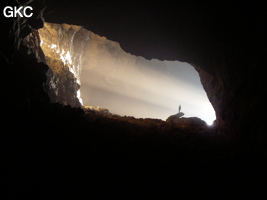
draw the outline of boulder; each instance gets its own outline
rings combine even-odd
[[[169,116],[166,120],[166,122],[168,122],[172,123],[174,119],[177,119],[185,115],[184,114],[183,112],[180,112],[174,115]]]
[[[190,118],[182,117],[182,118],[180,117],[184,115],[184,113],[177,113],[176,115],[172,115],[166,119],[166,122],[170,123],[174,125],[183,126],[207,126],[206,122],[197,117],[188,117]]]

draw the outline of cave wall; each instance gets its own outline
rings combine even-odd
[[[138,56],[142,56],[148,59],[155,58],[161,59],[185,61],[194,65],[200,76],[204,88],[215,110],[220,134],[229,135],[241,135],[249,140],[262,141],[264,133],[264,121],[260,117],[265,109],[264,105],[266,93],[263,68],[264,64],[264,53],[266,49],[265,29],[266,21],[264,20],[266,11],[264,5],[253,3],[228,3],[184,1],[178,1],[175,7],[170,1],[140,2],[133,2],[121,5],[118,1],[102,2],[95,2],[75,4],[74,2],[64,3],[60,1],[49,1],[48,11],[45,15],[47,21],[58,23],[66,22],[72,24],[81,25],[90,30],[109,39],[119,42],[124,50]]]
[[[0,56],[1,72],[2,76],[0,85],[1,89],[1,97],[2,112],[5,117],[3,123],[6,121],[10,123],[15,120],[14,113],[21,113],[22,115],[32,113],[37,110],[41,110],[50,103],[49,97],[46,92],[45,88],[46,78],[46,73],[48,69],[48,66],[38,61],[38,59],[42,59],[43,56],[37,44],[38,42],[38,38],[34,36],[28,44],[36,49],[36,54],[30,51],[23,43],[24,38],[31,33],[34,35],[34,30],[42,27],[44,22],[43,13],[45,6],[44,1],[34,1],[36,2],[28,1],[23,1],[21,4],[16,1],[9,1],[8,6],[31,5],[34,9],[33,16],[30,18],[6,18],[1,15],[1,36],[0,41],[1,45],[0,50]],[[3,10],[6,5],[1,1],[1,10]],[[22,117],[27,120],[26,116]]]
[[[44,1],[22,1],[33,6],[35,11],[33,18],[3,18],[1,22],[4,28],[0,31],[6,36],[1,38],[1,64],[4,69],[3,74],[7,74],[1,81],[2,94],[6,97],[1,100],[7,105],[14,105],[18,108],[27,108],[31,105],[38,105],[49,101],[43,85],[46,81],[44,75],[48,69],[46,65],[37,62],[36,58],[28,55],[28,50],[21,45],[21,40],[35,29],[42,28],[44,19],[48,22],[73,24],[82,26],[100,35],[105,36],[109,39],[119,42],[124,50],[138,56],[142,56],[148,59],[155,58],[161,59],[185,61],[192,64],[199,72],[203,86],[216,112],[219,133],[226,135],[238,135],[258,143],[264,140],[264,119],[261,113],[265,113],[266,91],[264,73],[266,45],[265,17],[266,13],[266,7],[260,4],[244,3],[221,4],[206,2],[177,1],[179,6],[175,7],[171,2],[166,1],[145,2],[132,2],[128,4],[121,4],[117,1],[102,2],[80,2],[79,4],[74,1],[67,2],[58,0],[52,1],[46,0],[47,7],[43,19],[42,14],[45,8]],[[17,1],[11,1],[9,5],[17,5]]]
[[[1,80],[1,87],[3,98],[1,100],[4,106],[4,113],[8,116],[7,119],[13,121],[14,112],[20,112],[27,115],[33,115],[40,113],[48,107],[52,103],[58,102],[64,105],[70,105],[73,107],[80,107],[81,105],[77,96],[77,92],[80,86],[73,74],[62,62],[59,62],[62,67],[60,73],[55,70],[48,65],[49,63],[40,45],[41,39],[38,30],[44,26],[44,22],[43,13],[46,7],[45,1],[41,0],[39,1],[11,1],[1,5],[1,9],[3,10],[5,6],[31,6],[33,9],[33,16],[30,18],[21,17],[15,18],[7,18],[1,16],[2,33],[1,42],[1,65],[3,68],[3,74],[5,74]]]
[[[64,105],[69,105],[73,107],[80,107],[82,103],[78,92],[80,89],[80,76],[83,60],[86,41],[89,36],[81,27],[73,25],[61,24],[55,24],[45,23],[43,28],[39,29],[38,33],[41,39],[41,48],[45,55],[45,62],[50,68],[47,73],[47,81],[48,93],[52,102],[58,102]]]

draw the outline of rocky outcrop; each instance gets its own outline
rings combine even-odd
[[[182,126],[207,126],[206,122],[202,120],[201,119],[196,117],[191,117],[187,118],[181,117],[183,118],[175,118],[169,122],[172,123],[173,125]]]
[[[65,62],[60,58],[64,56],[59,54],[58,54],[52,49],[47,48],[47,46],[41,46],[42,43],[44,43],[44,38],[41,38],[40,30],[44,32],[47,30],[45,27],[38,31],[37,29],[35,30],[23,39],[23,43],[28,49],[28,54],[35,57],[39,63],[43,63],[49,66],[45,76],[46,76],[46,81],[45,88],[46,92],[49,96],[51,102],[56,103],[56,102],[60,103],[64,105],[69,105],[73,107],[80,107],[81,105],[77,92],[80,88],[80,84],[72,70],[69,65],[70,64]],[[46,23],[46,27],[48,26]]]
[[[47,74],[47,84],[48,88],[47,91],[49,95],[52,102],[58,102],[64,105],[70,105],[73,107],[80,107],[82,103],[79,95],[80,85],[80,74],[82,66],[84,50],[84,46],[86,45],[86,34],[81,27],[72,25],[62,24],[63,25],[45,23],[43,28],[38,30],[41,40],[40,45],[45,55],[45,61],[50,68]]]
[[[197,117],[190,117],[186,118],[181,116],[184,116],[184,113],[180,112],[181,113],[178,113],[174,115],[169,116],[166,120],[166,122],[171,124],[175,126],[182,127],[183,127],[190,126],[188,127],[195,126],[207,126],[206,122]]]
[[[86,113],[91,113],[107,116],[114,116],[112,113],[111,114],[107,108],[100,108],[99,106],[95,108],[96,107],[90,106],[82,106],[82,108],[85,112]],[[118,116],[117,114],[116,116]]]
[[[59,74],[55,72],[50,68],[47,73],[47,92],[51,100],[51,102],[56,102],[60,103],[64,105],[70,105],[73,107],[79,107],[81,106],[81,102],[80,102],[78,97],[77,92],[80,88],[80,86],[77,82],[75,77],[73,75],[69,70],[70,69],[62,67],[61,73]]]
[[[173,122],[174,119],[177,119],[185,115],[184,114],[183,112],[180,112],[174,115],[169,116],[166,120],[168,122]]]

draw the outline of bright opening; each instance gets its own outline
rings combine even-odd
[[[177,61],[160,61],[156,59],[147,60],[142,57],[132,55],[123,51],[118,43],[107,39],[78,26],[49,24],[45,22],[45,27],[50,33],[54,35],[53,41],[61,40],[53,43],[47,44],[47,35],[41,33],[47,33],[47,31],[39,31],[42,39],[41,45],[47,45],[53,52],[58,54],[58,56],[64,64],[69,66],[71,72],[74,74],[81,86],[80,90],[77,92],[83,105],[103,108],[107,108],[111,113],[120,115],[133,116],[137,118],[156,118],[166,120],[169,116],[177,113],[179,104],[181,106],[181,110],[185,115],[182,117],[198,117],[210,124],[215,120],[215,113],[200,82],[199,76],[197,72],[190,64]]]

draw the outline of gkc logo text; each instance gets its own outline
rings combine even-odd
[[[6,6],[3,10],[3,13],[6,18],[15,17],[19,17],[17,16],[29,18],[30,17],[33,15],[33,8],[30,6],[21,6],[17,8],[15,5],[14,8],[10,6]]]

